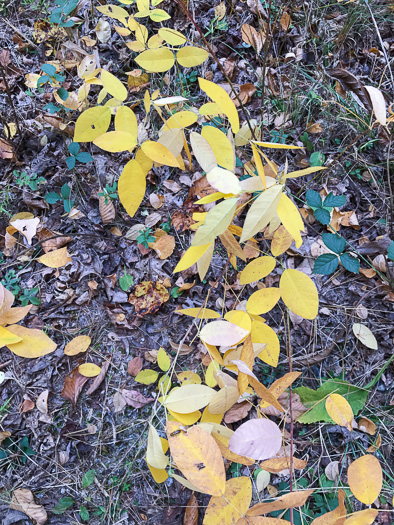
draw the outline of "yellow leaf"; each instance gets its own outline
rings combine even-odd
[[[279,356],[280,350],[280,345],[278,337],[274,330],[266,324],[256,321],[252,322],[251,338],[254,345],[261,344],[266,344],[266,346],[258,356],[258,358],[271,366],[276,367],[278,363]]]
[[[287,231],[288,231],[295,241],[296,247],[299,248],[302,244],[302,240],[300,232],[304,230],[304,225],[302,217],[298,209],[292,201],[283,193],[277,207],[277,213],[280,219]]]
[[[281,197],[282,187],[281,185],[274,185],[266,190],[254,201],[249,210],[245,219],[240,242],[245,242],[269,224],[276,214],[277,206]]]
[[[137,119],[133,111],[129,107],[125,106],[120,106],[117,110],[115,116],[114,125],[116,131],[120,131],[130,133],[136,140],[138,135],[138,126]]]
[[[158,365],[161,370],[165,372],[170,368],[171,363],[169,357],[165,351],[161,346],[158,352],[157,359]]]
[[[247,312],[253,315],[260,315],[264,313],[268,312],[276,305],[280,298],[281,294],[280,290],[277,288],[271,287],[273,288],[264,288],[257,291],[252,294],[249,298],[247,302]]]
[[[159,36],[169,44],[173,46],[177,46],[182,45],[187,42],[186,41],[186,37],[181,33],[175,30],[168,28],[161,28],[158,32]]]
[[[169,459],[165,454],[162,440],[159,436],[157,430],[150,424],[149,428],[147,449],[146,458],[147,464],[156,469],[164,469],[168,465]]]
[[[208,116],[216,116],[222,113],[222,111],[219,105],[213,102],[209,102],[204,104],[199,108],[199,111],[200,115]],[[246,140],[245,145],[247,142]]]
[[[272,239],[271,244],[271,251],[272,255],[276,257],[284,253],[291,245],[293,241],[292,237],[282,224],[275,232]]]
[[[174,420],[186,425],[190,426],[194,424],[199,420],[201,416],[201,412],[199,411],[195,411],[188,414],[181,414],[168,409],[169,413],[173,416]]]
[[[215,390],[207,386],[199,384],[186,384],[172,391],[171,392],[163,403],[166,407],[180,414],[189,414],[207,406],[215,394]]]
[[[38,258],[39,261],[46,266],[52,268],[59,268],[64,266],[68,263],[72,261],[72,258],[68,255],[67,250],[67,246],[62,248],[58,249],[47,253]]]
[[[151,49],[144,51],[135,58],[135,62],[141,67],[149,72],[164,72],[172,68],[174,64],[175,60],[174,54],[172,53],[170,49],[164,47],[157,49]]]
[[[22,341],[22,338],[17,335],[14,334],[2,326],[0,326],[0,348],[9,344],[13,344]]]
[[[166,428],[171,454],[177,467],[188,480],[200,490],[208,494],[219,496],[225,493],[226,477],[223,460],[220,450],[213,437],[199,426],[195,426],[191,428],[186,432],[179,427],[183,426],[180,423],[167,421]]]
[[[118,181],[118,187],[119,199],[129,215],[133,217],[138,209],[144,197],[146,188],[146,175],[137,160],[132,159],[126,164]]]
[[[119,6],[111,4],[106,4],[108,5],[98,6],[95,8],[101,13],[107,16],[115,19],[121,22],[125,25],[127,25],[126,19],[128,18],[129,14],[127,11]]]
[[[347,473],[349,487],[355,497],[361,502],[367,505],[371,505],[376,500],[380,493],[383,481],[382,470],[379,461],[375,456],[367,454],[357,459],[349,465]]]
[[[216,237],[225,232],[232,221],[237,207],[238,198],[231,198],[221,202],[209,211],[206,216],[204,224],[199,227],[192,242],[192,246],[202,246],[214,241]]]
[[[91,337],[82,335],[74,338],[65,346],[64,351],[65,355],[73,356],[87,351],[91,343]]]
[[[132,33],[131,32],[128,28],[114,25],[114,28],[117,33],[121,36],[128,36]]]
[[[344,506],[345,493],[341,488],[338,492],[338,506],[332,511],[324,514],[314,519],[311,525],[343,525],[345,521],[346,509],[345,504]]]
[[[269,148],[274,149],[302,149],[302,147],[298,146],[281,144],[279,143],[274,143],[255,141],[251,141],[255,144],[261,147]]]
[[[310,489],[304,490],[295,491],[287,493],[271,502],[259,503],[247,510],[246,515],[249,519],[249,516],[258,516],[281,510],[287,509],[291,507],[302,507],[311,494],[313,493],[314,489]],[[271,525],[282,525],[280,522],[278,524],[274,523]],[[289,522],[285,522],[283,525],[288,525]],[[252,521],[252,523],[257,523],[259,522]]]
[[[308,276],[299,270],[288,269],[283,272],[281,277],[279,286],[282,299],[288,308],[294,313],[306,319],[315,319],[317,315],[319,303],[318,294],[315,284]]]
[[[167,147],[157,142],[147,140],[143,143],[141,147],[146,156],[155,162],[165,165],[173,167],[180,167],[178,160],[176,158]]]
[[[205,253],[210,248],[213,243],[209,243],[201,246],[193,246],[188,249],[183,256],[175,268],[173,273],[175,273],[186,270],[195,264]]]
[[[171,18],[169,14],[165,11],[161,9],[154,9],[149,11],[149,15],[151,20],[155,22],[161,22],[165,20],[167,20]]]
[[[348,518],[344,523],[344,525],[370,525],[374,523],[379,513],[378,510],[370,508],[371,509],[366,509],[355,513]]]
[[[193,67],[197,66],[201,64],[207,60],[209,54],[206,50],[193,46],[185,46],[177,52],[177,56],[176,57],[179,64],[184,67]]]
[[[74,142],[91,142],[106,132],[110,124],[111,118],[111,109],[107,107],[97,106],[88,109],[81,114],[77,120],[75,125]]]
[[[196,373],[191,371],[185,371],[177,374],[177,379],[183,384],[201,384],[201,380],[200,376]]]
[[[217,164],[223,168],[230,171],[234,171],[235,166],[234,163],[234,157],[232,145],[226,135],[220,130],[213,126],[204,126],[202,129],[201,135],[205,138],[210,145],[212,149],[216,159]]]
[[[302,176],[319,171],[326,169],[328,169],[326,167],[318,166],[316,167],[308,167],[308,168],[287,173],[287,174],[283,175],[282,180],[286,180],[290,178],[296,178]]]
[[[222,111],[227,117],[230,123],[232,130],[234,134],[238,133],[239,129],[239,118],[236,106],[231,99],[224,89],[218,86],[214,83],[199,77],[199,86],[207,95],[210,98],[220,107]]]
[[[175,313],[190,316],[199,319],[217,319],[221,317],[221,315],[215,311],[203,307],[201,308],[187,308],[179,310],[176,310]]]
[[[366,85],[365,88],[368,92],[372,104],[376,119],[382,126],[386,126],[386,102],[382,92],[377,88],[372,86]]]
[[[183,130],[174,128],[176,129],[167,130],[162,133],[158,140],[158,143],[165,146],[173,155],[176,159],[181,153],[184,145],[184,139],[185,139]]]
[[[213,373],[219,371],[219,366],[213,359],[210,364],[208,366],[205,373],[205,381],[206,385],[212,388],[213,388],[217,385],[217,381]]]
[[[129,132],[123,131],[110,131],[96,138],[93,142],[96,146],[106,151],[113,152],[117,152],[130,151],[134,149],[137,144],[137,137]]]
[[[253,158],[255,163],[258,174],[262,182],[264,188],[267,189],[266,179],[264,169],[260,155],[260,154],[256,146],[252,143]]]
[[[117,77],[102,68],[101,73],[101,78],[103,85],[104,89],[111,95],[118,100],[122,102],[127,98],[127,89]]]
[[[275,259],[269,256],[262,256],[250,262],[244,269],[241,273],[239,282],[243,285],[249,284],[259,280],[265,277],[271,273],[275,267],[276,263]]]
[[[164,469],[157,469],[153,467],[147,463],[149,469],[154,479],[158,484],[162,483],[168,479],[168,474],[166,470]]]
[[[0,318],[0,326],[4,326],[10,324],[15,324],[22,320],[29,312],[33,305],[32,304],[22,307],[17,307],[11,308],[3,314]]]
[[[238,179],[236,175],[230,171],[217,166],[211,169],[207,175],[207,179],[210,185],[217,190],[225,194],[231,194],[238,195],[241,191],[241,187]]]
[[[249,315],[245,312],[241,310],[231,310],[226,313],[224,317],[225,320],[238,326],[249,332],[251,331],[251,320]]]
[[[16,324],[7,327],[8,331],[22,339],[21,341],[11,344],[6,345],[13,353],[21,357],[30,358],[35,358],[43,356],[53,352],[57,347],[56,343],[49,338],[43,331],[36,329],[30,329]]]
[[[198,274],[200,278],[201,281],[203,281],[208,271],[213,256],[214,248],[215,243],[213,241],[209,246],[208,248],[202,256],[197,262],[197,266]]]
[[[150,369],[146,369],[140,371],[135,378],[135,381],[144,384],[148,385],[154,383],[158,378],[158,372]]]
[[[229,386],[230,387],[225,387],[216,392],[208,406],[209,412],[215,415],[223,414],[233,406],[237,402],[239,398],[239,393],[237,385],[233,387]]]
[[[354,323],[352,327],[353,332],[356,337],[366,346],[371,349],[376,350],[378,349],[378,346],[376,338],[368,327],[362,324],[358,323]]]
[[[100,367],[93,363],[84,363],[78,367],[78,370],[80,374],[86,377],[95,377],[99,375],[101,371]]]
[[[202,414],[200,422],[203,423],[217,423],[219,426],[223,418],[223,414],[217,414],[215,415],[210,413],[208,405],[204,410],[203,414]],[[217,382],[215,385],[216,386]]]
[[[352,422],[354,417],[352,408],[346,399],[342,396],[334,393],[329,395],[325,402],[325,407],[328,414],[335,423],[341,426],[346,427],[351,433],[352,429]]]
[[[166,122],[163,127],[163,130],[178,129],[185,128],[194,124],[198,120],[198,115],[197,115],[191,111],[179,111],[171,116]]]
[[[207,140],[201,135],[195,132],[190,132],[190,142],[195,156],[202,169],[207,173],[217,166],[216,158],[213,151],[211,146]]]
[[[218,525],[235,524],[245,514],[249,507],[252,496],[252,485],[249,477],[243,476],[230,479],[226,482],[224,496],[213,496],[210,500],[204,518],[204,525]]]
[[[14,303],[15,297],[8,289],[4,287],[2,283],[0,281],[0,316],[2,316],[6,314],[10,309],[11,308],[13,303]]]
[[[220,346],[232,346],[240,342],[248,335],[249,331],[230,322],[223,320],[217,320],[206,324],[202,329],[200,333],[200,337],[203,342],[211,345]]]

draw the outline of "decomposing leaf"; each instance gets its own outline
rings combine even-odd
[[[168,301],[170,296],[167,289],[159,282],[145,281],[136,286],[134,293],[130,295],[129,302],[134,305],[137,314],[140,315],[153,314],[159,309],[161,305]]]
[[[22,488],[14,490],[10,504],[10,508],[21,512],[25,514],[37,525],[43,525],[47,522],[48,518],[46,511],[42,505],[37,505],[34,500],[34,496],[30,490]]]

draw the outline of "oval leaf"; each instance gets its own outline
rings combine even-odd
[[[254,419],[248,421],[240,426],[231,437],[229,443],[229,449],[233,452],[239,455],[249,457],[258,460],[262,460],[271,458],[277,454],[282,444],[282,434],[278,426],[270,420],[266,419]]]
[[[173,411],[182,414],[187,414],[201,409],[208,405],[216,393],[216,391],[207,386],[199,384],[186,384],[171,392],[163,403],[167,407]]]
[[[82,335],[74,338],[65,346],[64,351],[65,355],[73,356],[87,351],[91,343],[91,337]]]
[[[7,327],[7,330],[22,339],[22,341],[12,344],[5,345],[15,354],[21,357],[30,358],[35,358],[43,356],[53,352],[57,347],[56,343],[49,338],[45,333],[37,329],[31,329],[18,325],[12,325]]]
[[[306,319],[315,319],[317,315],[319,302],[317,289],[313,281],[305,274],[298,270],[288,269],[283,272],[281,277],[279,286],[281,293],[282,299],[288,308],[294,313]]]
[[[333,393],[326,399],[325,406],[328,414],[335,423],[342,426],[346,427],[351,433],[352,429],[352,422],[354,418],[353,411],[350,405],[346,399],[342,396],[338,394]]]
[[[364,455],[353,462],[349,465],[347,473],[349,487],[355,497],[361,502],[367,505],[371,505],[379,495],[381,490],[383,481],[382,470],[379,460],[375,457],[371,455]]]
[[[99,375],[101,370],[101,368],[95,364],[93,363],[84,363],[78,367],[78,370],[80,374],[86,377],[95,377]]]
[[[230,524],[237,523],[239,519],[243,516],[248,509],[252,498],[252,485],[249,477],[243,476],[230,479],[226,482],[224,495],[220,497],[214,496],[210,499],[204,518],[204,525],[211,525]]]
[[[118,187],[119,199],[129,215],[133,217],[138,209],[144,197],[146,189],[146,175],[138,162],[133,159],[126,164],[118,181]]]
[[[241,285],[249,284],[259,280],[265,277],[271,273],[276,266],[276,262],[274,258],[269,256],[262,256],[250,262],[244,269],[241,273],[239,281]]]
[[[206,324],[200,332],[200,338],[205,343],[216,346],[232,346],[237,344],[248,335],[249,332],[245,329],[225,320],[218,320]]]
[[[365,346],[376,351],[378,347],[376,338],[368,327],[359,323],[355,323],[352,328],[354,334]]]

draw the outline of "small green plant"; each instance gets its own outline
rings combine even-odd
[[[354,273],[359,273],[360,261],[346,252],[345,253],[346,241],[340,236],[335,234],[323,233],[322,236],[323,241],[326,247],[335,253],[328,253],[320,255],[316,260],[313,269],[313,273],[323,275],[328,275],[334,272],[338,266],[340,260],[345,269]]]
[[[13,174],[15,178],[15,183],[21,188],[25,187],[29,187],[31,190],[36,191],[39,184],[45,184],[47,180],[43,177],[38,177],[37,173],[33,173],[29,175],[26,171],[20,172],[14,169]]]
[[[168,222],[162,223],[160,226],[160,228],[168,234],[171,228],[171,223],[169,220]]]
[[[323,165],[325,161],[325,156],[322,152],[316,151],[312,153],[310,157],[310,165],[314,167],[320,166],[324,166]]]
[[[112,186],[108,184],[106,184],[105,188],[97,195],[104,197],[105,197],[105,202],[106,206],[110,201],[117,199],[117,184],[115,181]]]
[[[38,292],[39,292],[39,288],[38,286],[31,289],[24,289],[23,294],[19,296],[19,300],[21,301],[21,306],[26,306],[30,303],[37,306],[41,304],[40,298],[36,297]]]
[[[175,287],[171,289],[170,295],[171,297],[176,299],[177,298],[183,294],[183,291],[179,291],[179,288],[181,287],[176,286]]]
[[[9,457],[12,461],[16,460],[16,461],[20,460],[20,462],[24,465],[26,464],[28,457],[35,455],[36,453],[30,446],[28,437],[24,436],[17,442],[10,438],[6,438],[1,445],[0,450],[0,460],[3,460]]]
[[[155,241],[155,237],[151,234],[151,228],[147,227],[139,231],[139,235],[140,234],[137,238],[137,242],[142,245],[147,249],[149,248],[148,243],[153,242]]]
[[[17,276],[15,270],[9,270],[5,275],[1,281],[1,282],[5,288],[12,292],[14,296],[19,296],[17,295],[21,292],[21,288],[19,285],[20,277]]]
[[[70,27],[74,26],[75,22],[71,19],[67,20],[68,15],[76,8],[78,4],[78,0],[56,0],[54,3],[57,7],[54,8],[49,19],[52,24],[56,24],[60,27]]]
[[[56,67],[51,64],[45,63],[41,65],[41,69],[45,75],[40,76],[37,81],[37,87],[40,87],[48,82],[52,85],[54,85],[57,83],[61,83],[65,81],[65,76],[60,74],[56,73]]]
[[[130,287],[134,284],[134,280],[132,275],[128,274],[126,270],[125,270],[123,275],[119,278],[119,284],[122,290],[126,292],[128,291]]]
[[[64,497],[59,500],[59,501],[57,505],[50,511],[57,515],[62,514],[72,506],[73,506],[75,502],[73,498],[69,497]]]
[[[80,162],[84,164],[91,162],[93,159],[89,152],[80,152],[80,145],[76,142],[72,142],[68,147],[68,149],[70,156],[66,158],[66,163],[69,170],[73,169],[75,167],[76,161]]]
[[[94,481],[95,477],[95,470],[93,469],[88,471],[84,474],[82,481],[82,488],[86,488],[90,486]]]
[[[313,190],[308,190],[306,194],[306,198],[308,206],[312,209],[315,217],[319,222],[325,225],[329,224],[331,220],[331,213],[334,207],[339,207],[343,206],[346,202],[346,195],[334,196],[332,192],[329,193],[323,203],[323,201],[319,193]]]
[[[203,36],[207,37],[208,35],[212,35],[217,31],[227,31],[228,29],[228,25],[226,20],[225,19],[219,20],[219,18],[217,15],[210,23],[207,31],[205,35]]]
[[[79,514],[82,521],[88,521],[90,517],[89,512],[86,508],[85,506],[81,505],[79,510]]]
[[[50,192],[45,196],[45,200],[50,204],[54,204],[59,201],[63,201],[63,205],[65,213],[70,213],[71,209],[72,209],[74,204],[70,198],[71,192],[71,188],[66,182],[62,187],[59,195],[57,192]]]
[[[312,152],[314,148],[313,145],[313,144],[309,139],[309,135],[306,131],[300,136],[300,140],[302,141],[308,152]]]

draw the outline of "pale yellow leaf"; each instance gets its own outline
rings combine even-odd
[[[17,335],[14,334],[2,326],[0,326],[0,348],[9,344],[13,344],[22,341],[22,338]]]
[[[180,167],[178,160],[176,158],[167,147],[157,142],[152,141],[148,140],[143,143],[141,147],[146,156],[155,162],[165,165],[173,167]]]
[[[117,110],[115,116],[114,125],[116,131],[126,132],[137,138],[138,134],[138,126],[137,119],[133,111],[129,107],[125,106],[120,106]]]
[[[277,207],[277,213],[280,220],[286,229],[288,231],[295,241],[296,247],[299,248],[302,244],[301,231],[304,231],[304,225],[302,217],[298,209],[292,201],[283,192]]]
[[[121,131],[117,130],[108,132],[96,138],[93,142],[96,146],[106,151],[111,152],[116,152],[131,151],[136,147],[137,143],[137,136],[125,131]]]
[[[207,386],[199,384],[187,384],[170,392],[163,403],[168,408],[181,414],[187,414],[201,409],[208,405],[216,392],[211,388]]]
[[[175,59],[174,55],[170,49],[163,47],[164,48],[151,49],[144,51],[135,58],[135,62],[142,68],[150,72],[164,72],[172,68],[173,64],[174,66]]]
[[[240,242],[245,242],[269,224],[276,214],[277,207],[282,193],[282,185],[275,185],[266,190],[254,201],[249,210],[245,219]]]
[[[195,132],[190,132],[190,141],[194,155],[203,170],[207,173],[217,166],[216,158],[213,151],[211,146],[207,140],[201,135]]]
[[[206,93],[208,97],[212,99],[221,109],[223,113],[227,116],[231,126],[234,134],[238,133],[239,129],[239,118],[236,106],[224,89],[214,83],[202,78],[198,79],[200,88]]]
[[[352,429],[352,422],[354,418],[353,411],[350,405],[346,399],[342,396],[338,394],[333,393],[327,397],[325,403],[325,407],[328,414],[335,423],[341,426],[346,427],[351,433]]]
[[[82,335],[74,338],[65,346],[64,351],[65,355],[73,356],[87,351],[91,343],[91,337]]]
[[[16,324],[7,327],[8,331],[21,338],[22,340],[13,344],[7,344],[6,346],[15,354],[21,357],[30,358],[37,358],[53,352],[57,347],[56,343],[49,338],[43,331],[36,329],[30,329]]]
[[[172,115],[166,122],[163,127],[163,130],[173,129],[180,128],[185,128],[190,126],[194,124],[198,119],[198,115],[191,111],[181,111]]]
[[[146,188],[146,176],[138,161],[133,159],[126,164],[118,181],[118,187],[119,199],[129,215],[133,217],[138,209],[144,197]]]
[[[224,233],[232,221],[237,207],[238,198],[231,198],[221,202],[209,211],[206,216],[204,224],[199,227],[192,242],[192,246],[200,246],[205,245],[214,241],[216,237]]]
[[[169,44],[173,46],[178,46],[182,45],[187,42],[185,41],[187,40],[185,36],[181,33],[180,32],[173,29],[167,28],[160,28],[158,32],[159,36]]]
[[[186,270],[195,264],[207,251],[214,243],[209,243],[201,246],[193,246],[188,249],[183,256],[175,268],[173,273],[175,273]]]
[[[231,194],[238,195],[241,191],[241,187],[238,179],[235,174],[228,170],[220,167],[216,166],[207,173],[207,179],[211,186],[220,192],[227,194]]]
[[[327,169],[326,167],[318,166],[312,166],[307,168],[287,173],[287,174],[283,175],[282,180],[286,180],[290,178],[295,178],[319,171]]]
[[[257,321],[252,322],[251,336],[254,347],[262,344],[266,344],[265,348],[258,354],[258,358],[271,366],[276,367],[278,363],[280,348],[279,338],[273,329],[264,323]]]
[[[299,146],[289,145],[278,143],[274,143],[255,141],[251,141],[255,144],[261,147],[269,148],[274,149],[301,149],[303,148]]]
[[[178,51],[176,57],[179,64],[184,67],[194,67],[199,65],[203,63],[208,58],[209,54],[206,50],[193,46],[185,46]]]
[[[250,333],[245,329],[225,320],[217,320],[206,324],[201,330],[200,335],[201,340],[205,343],[216,346],[232,346],[239,343]]]
[[[362,324],[358,323],[354,323],[352,327],[353,332],[356,337],[366,346],[371,349],[376,350],[378,349],[378,346],[376,338],[368,327]]]
[[[81,364],[78,368],[79,373],[84,376],[87,377],[94,377],[98,376],[101,370],[101,368],[95,364],[93,363],[83,363],[85,364]]]
[[[174,313],[190,316],[199,319],[217,319],[221,317],[221,315],[215,311],[207,308],[201,307],[203,308],[187,308],[174,311],[176,312]]]
[[[168,465],[169,459],[164,453],[162,444],[161,440],[157,431],[153,426],[154,425],[149,425],[148,442],[147,447],[146,460],[148,464],[157,469],[164,469]]]
[[[365,89],[367,90],[371,100],[376,119],[381,125],[386,126],[387,121],[386,116],[386,103],[382,92],[378,89],[372,86],[364,85]]]
[[[225,169],[230,171],[234,171],[235,167],[234,159],[233,148],[228,138],[222,131],[217,128],[213,126],[203,126],[201,134],[208,142],[212,149],[218,165]]]
[[[318,294],[315,284],[308,276],[299,270],[292,269],[288,269],[283,272],[281,277],[279,286],[282,299],[286,305],[292,312],[301,317],[312,320],[317,316],[319,303]]]

